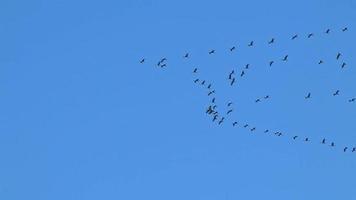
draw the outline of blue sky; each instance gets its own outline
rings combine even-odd
[[[233,199],[306,199],[356,199],[355,186],[356,153],[342,152],[344,146],[351,148],[356,144],[356,103],[348,103],[349,98],[356,97],[355,41],[356,1],[307,0],[295,1],[257,1],[209,0],[203,1],[85,0],[70,1],[66,0],[39,1],[2,0],[0,6],[0,199],[14,200],[31,199],[41,200],[142,199],[199,199],[210,200]],[[224,110],[228,101],[234,101],[234,111],[221,126],[215,125],[205,113],[209,100],[206,89],[193,83],[196,76],[214,85],[218,107]],[[238,79],[235,86],[230,88],[227,77],[232,68],[239,73],[247,62],[251,65],[244,78]],[[253,134],[243,128],[230,126],[233,119],[258,128]],[[163,57],[167,57],[167,68],[159,69],[155,64]],[[266,129],[287,133],[282,137],[262,133]],[[335,148],[320,144],[320,140],[324,137],[336,144]],[[269,100],[255,104],[255,99],[268,95],[272,96]],[[273,36],[276,40],[272,47],[266,44]],[[251,40],[256,41],[253,49],[246,46]],[[289,62],[282,62],[281,58],[288,53]],[[313,93],[310,100],[303,99],[308,92]],[[271,59],[277,61],[271,68],[267,65]],[[338,62],[335,57],[339,51],[343,54]],[[230,46],[237,46],[236,52],[229,52]],[[191,54],[189,59],[182,58],[187,51]],[[347,62],[347,68],[341,69],[341,62]],[[336,90],[340,90],[340,96],[331,96]],[[306,35],[312,32],[315,36],[307,40]],[[295,135],[301,136],[295,142],[290,137]],[[332,29],[329,35],[322,33],[328,28]],[[213,56],[207,53],[212,49],[217,50]],[[311,138],[309,143],[301,141],[305,137]],[[344,33],[340,30],[346,26],[350,29]],[[144,64],[138,63],[143,57],[147,59]],[[295,40],[289,40],[295,34],[300,36]],[[195,66],[199,74],[191,74]],[[325,60],[321,66],[317,64],[320,59]]]

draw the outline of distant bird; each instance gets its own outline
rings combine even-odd
[[[293,138],[294,140],[297,139],[298,136],[294,136]]]
[[[251,130],[250,128],[250,131],[255,131],[256,129],[254,126]]]
[[[205,80],[204,79],[201,83],[201,85],[204,85],[205,84]]]
[[[326,143],[326,139],[324,138],[321,143],[324,144]]]
[[[308,136],[307,139],[306,137],[304,141],[306,142],[310,141],[309,140]]]
[[[230,85],[232,86],[234,84],[235,80],[235,79],[234,77],[231,81]]]
[[[323,60],[320,60],[318,64],[322,64],[323,62]]]
[[[210,83],[207,87],[209,90],[211,88],[211,84]]]
[[[240,77],[241,75],[241,77],[244,76],[245,72],[242,70]]]
[[[335,146],[334,142],[331,142],[331,145],[329,146],[334,147]]]
[[[212,103],[215,103],[215,96],[212,100]]]
[[[345,152],[347,151],[348,147],[346,147],[342,150]]]
[[[255,102],[256,103],[260,102],[260,99],[256,99]]]
[[[249,69],[249,65],[251,64],[246,64],[245,67],[245,69]]]
[[[160,66],[161,65],[161,61],[160,60],[157,64],[157,66]]]
[[[328,29],[324,32],[327,34],[331,33],[330,32],[330,29]]]
[[[189,53],[186,53],[184,56],[184,58],[188,58],[189,57]]]
[[[229,74],[229,79],[232,79],[232,75],[234,74],[234,70],[232,70]]]
[[[305,95],[305,99],[307,99],[311,98],[311,94],[310,91],[307,95],[306,97]]]
[[[197,69],[198,70],[196,67],[193,71],[193,73],[197,73]]]
[[[214,115],[213,120],[213,122],[217,120],[218,115]]]
[[[339,52],[336,57],[337,61],[341,56],[341,53]]]
[[[143,58],[140,62],[140,63],[144,63],[145,62],[145,58]]]
[[[341,66],[341,68],[343,68],[347,65],[346,64],[344,61]]]
[[[267,128],[264,132],[264,133],[268,133],[269,131]]]
[[[356,151],[356,147],[353,147],[352,152],[355,152]]]
[[[164,58],[162,58],[160,62],[162,63],[166,61],[167,60],[164,56]]]
[[[288,60],[288,55],[285,55],[283,59],[281,60],[286,61]]]
[[[231,124],[234,126],[236,126],[238,123],[236,121]]]
[[[270,61],[269,64],[269,66],[272,66],[274,62],[275,61]]]
[[[355,102],[356,100],[356,98],[353,98],[348,101],[350,102]]]
[[[246,124],[245,123],[244,128],[246,128],[250,125]]]
[[[227,111],[227,115],[231,113],[232,111],[233,113],[233,109],[231,109]]]
[[[270,44],[274,43],[275,39],[273,38],[267,43]]]
[[[298,34],[294,35],[291,39],[293,40],[297,38],[298,36]]]
[[[195,79],[194,82],[195,83],[199,82],[199,79]]]
[[[218,122],[219,126],[222,122],[223,124],[224,118],[225,117],[222,117],[220,121]]]
[[[208,93],[208,97],[209,96],[215,93],[215,90],[211,91]]]
[[[282,136],[282,133],[280,132],[276,135],[278,136]]]
[[[333,94],[333,96],[335,96],[339,95],[339,90],[336,90]]]
[[[217,107],[217,105],[215,105],[211,108],[216,109]]]
[[[207,114],[211,114],[213,111],[212,106],[209,106],[206,111]]]
[[[308,34],[308,38],[310,38],[315,35],[313,33],[309,33],[311,34]]]
[[[215,53],[215,50],[211,50],[210,52],[209,50],[209,54],[211,54]]]
[[[269,99],[270,97],[271,96],[267,95],[263,98],[265,99]]]
[[[229,107],[234,103],[230,102],[226,105]]]
[[[162,64],[164,65],[161,65],[161,68],[166,67],[166,64]]]
[[[252,47],[254,45],[254,41],[252,41],[247,45],[250,47]]]
[[[235,50],[235,46],[234,46],[230,48],[230,52],[231,51]]]
[[[349,29],[346,27],[341,30],[344,32],[348,30]]]

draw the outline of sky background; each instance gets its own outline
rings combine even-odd
[[[349,103],[348,99],[356,96],[356,59],[355,54],[356,0],[302,0],[296,1],[274,0],[269,1],[245,0],[164,1],[160,0],[77,0],[73,1],[65,0],[1,0],[0,8],[0,199],[13,200],[33,199],[38,200],[146,199],[165,200],[198,199],[209,200],[252,199],[296,200],[321,199],[356,199],[355,185],[356,153],[342,153],[343,146],[356,147],[356,103]],[[204,112],[209,102],[207,91],[192,82],[197,77],[212,83],[217,92],[216,99],[222,110],[228,101],[233,101],[235,110],[223,126],[214,125]],[[246,63],[252,65],[245,77],[233,87],[228,86],[227,75],[233,69],[239,72]],[[248,123],[258,128],[255,134],[241,128],[231,126],[231,120]],[[279,137],[262,133],[265,128],[285,132],[289,136]],[[167,68],[157,68],[156,63],[163,57],[168,57]],[[310,143],[290,140],[293,135],[310,138]],[[336,144],[335,149],[319,143],[324,137]],[[271,96],[270,100],[255,104],[254,100],[267,94]],[[279,60],[288,53],[290,60],[284,64]],[[277,40],[273,47],[266,44],[273,37]],[[246,46],[251,40],[256,41],[253,49]],[[303,98],[309,91],[313,97],[307,101]],[[306,34],[314,32],[315,37],[306,40]],[[335,58],[338,51],[343,54],[339,62]],[[341,95],[333,98],[332,93],[338,89]],[[187,60],[181,58],[187,51],[191,57]],[[191,73],[196,66],[200,70],[196,76]],[[272,68],[267,66],[271,59],[276,61]],[[347,67],[341,71],[340,64],[346,61]],[[300,35],[294,42],[289,39],[295,34]],[[230,46],[238,46],[235,52],[229,52]],[[210,49],[215,49],[217,54],[207,55]],[[322,34],[328,28],[332,29],[329,35]],[[321,59],[325,60],[323,66],[316,63]],[[138,63],[143,57],[147,59],[144,64]],[[346,32],[339,31],[346,26],[350,29]]]

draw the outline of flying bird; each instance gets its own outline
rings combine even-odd
[[[323,60],[320,60],[318,64],[322,64],[323,62]]]
[[[229,107],[234,103],[230,102],[226,105]]]
[[[199,79],[195,79],[194,82],[195,83],[199,82]]]
[[[235,80],[235,78],[233,78],[230,84],[232,86],[234,84]]]
[[[196,67],[193,71],[193,73],[197,73],[197,69],[198,70]]]
[[[356,99],[356,98],[353,98],[348,101],[350,102],[354,102]]]
[[[236,126],[238,123],[236,121],[231,124],[234,126]]]
[[[273,66],[272,65],[274,62],[275,61],[270,61],[269,64],[269,66]]]
[[[265,99],[269,99],[270,97],[271,96],[267,95],[263,98]]]
[[[215,53],[215,50],[211,50],[210,52],[209,50],[209,54],[211,54]]]
[[[245,72],[242,70],[240,77],[241,75],[241,77],[244,76]]]
[[[268,133],[269,131],[267,128],[264,132],[264,133]]]
[[[250,128],[250,131],[255,131],[256,129],[254,126],[251,130]]]
[[[184,58],[188,58],[189,57],[189,53],[186,53],[184,56]]]
[[[276,39],[273,38],[267,43],[270,44],[274,43],[274,40]]]
[[[341,56],[341,53],[339,52],[336,57],[337,61]]]
[[[251,64],[246,64],[245,67],[245,69],[249,69],[249,65]]]
[[[333,96],[335,96],[339,95],[339,90],[336,90],[333,94]]]
[[[230,48],[230,52],[231,51],[235,50],[235,46],[234,46]]]
[[[252,41],[247,45],[250,47],[252,47],[254,45],[254,41]]]
[[[285,55],[283,59],[281,60],[286,61],[288,60],[288,55]]]
[[[222,117],[220,121],[218,122],[219,126],[222,122],[223,124],[224,118],[225,117]]]
[[[164,65],[161,65],[161,68],[166,67],[166,64],[162,64]]]
[[[324,138],[321,143],[324,144],[326,143],[326,139]]]
[[[214,93],[215,93],[215,90],[211,91],[208,93],[208,97],[209,96]]]
[[[335,146],[334,142],[331,142],[331,145],[329,146],[334,147]]]
[[[214,115],[213,120],[213,122],[217,120],[218,115]]]
[[[293,40],[297,38],[298,36],[298,34],[294,35],[291,39]]]
[[[260,99],[256,99],[255,102],[256,103],[260,102]]]
[[[313,33],[309,33],[311,34],[308,34],[308,38],[310,38],[315,35]]]
[[[331,33],[330,32],[330,29],[328,29],[324,32],[327,34]]]
[[[344,61],[341,66],[341,68],[343,68],[347,65],[346,64]]]
[[[296,140],[298,136],[294,136],[293,139]]]
[[[204,79],[201,83],[201,85],[204,85],[205,84],[205,80]]]
[[[216,109],[217,107],[217,105],[215,105],[211,108]]]
[[[348,147],[346,147],[342,150],[345,152],[347,151]]]
[[[145,62],[145,58],[143,58],[140,62],[140,63],[144,63]]]
[[[305,95],[305,99],[307,99],[311,98],[311,94],[310,91],[307,95],[306,97]]]
[[[349,29],[346,27],[341,30],[344,32],[348,30]]]
[[[352,150],[352,152],[355,152],[356,151],[356,147],[355,146]]]
[[[212,103],[215,103],[215,96],[212,100]]]
[[[308,142],[309,140],[308,136],[306,139],[305,137],[305,142]]]
[[[229,79],[231,79],[233,74],[234,74],[234,70],[232,70],[229,75]]]
[[[209,90],[211,88],[211,84],[210,83],[207,87]]]
[[[227,111],[227,115],[231,113],[232,111],[233,113],[233,109],[231,109]]]
[[[246,124],[245,123],[244,128],[246,128],[250,125]]]

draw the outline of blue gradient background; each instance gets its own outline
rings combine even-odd
[[[355,185],[356,153],[342,153],[342,147],[356,145],[356,103],[347,103],[348,99],[356,96],[355,40],[356,0],[249,1],[217,0],[196,1],[130,0],[77,1],[61,0],[39,1],[1,0],[0,8],[0,199],[13,200],[32,199],[36,200],[147,199],[163,200],[200,199],[208,200],[241,199],[307,200],[312,199],[356,199]],[[217,92],[217,102],[222,108],[228,100],[235,101],[233,119],[250,123],[258,128],[255,134],[240,128],[233,128],[229,123],[217,127],[204,113],[208,101],[205,90],[193,84],[194,77],[191,72],[194,67],[199,67],[199,76],[212,82]],[[226,76],[233,69],[240,70],[248,62],[252,66],[243,80],[238,80],[235,87],[229,87]],[[286,132],[289,136],[277,137],[261,133],[264,128]],[[349,65],[342,71],[335,57],[338,51],[343,53],[342,59]],[[291,135],[309,136],[311,140],[308,144],[290,139]],[[168,57],[167,69],[158,69],[155,65],[161,57]],[[337,144],[335,149],[319,144],[323,136]],[[255,104],[253,100],[267,94],[271,96],[270,100]],[[276,37],[276,44],[269,48],[266,44],[271,37]],[[285,54],[291,55],[287,64],[279,61]],[[190,60],[181,59],[185,52],[191,52]],[[331,97],[335,89],[340,89],[340,97]],[[298,32],[301,37],[291,42],[290,37]],[[271,69],[267,64],[271,58],[277,61]],[[305,102],[304,95],[312,91],[312,98]],[[246,47],[250,40],[255,40],[255,48]],[[232,54],[228,50],[233,44],[239,47]],[[314,31],[315,37],[308,40],[305,35]],[[143,56],[148,60],[143,66],[138,63]],[[216,49],[216,54],[211,56],[206,53],[211,49]],[[332,29],[330,35],[321,34],[328,28]],[[339,31],[345,26],[349,27],[348,33]],[[316,65],[321,58],[326,64]]]

